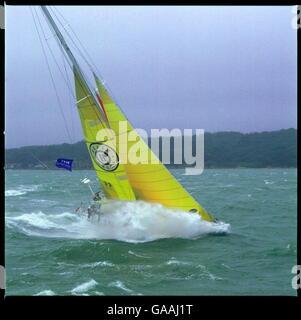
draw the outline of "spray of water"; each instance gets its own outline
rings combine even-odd
[[[190,213],[179,210],[166,209],[161,204],[153,204],[142,201],[129,202],[113,201],[103,206],[103,212],[98,222],[96,217],[91,221],[87,220],[87,216],[83,214],[76,214],[67,212],[56,214],[48,214],[41,212],[25,214],[15,217],[6,217],[8,227],[13,227],[26,234],[31,235],[50,237],[59,237],[85,239],[113,239],[130,242],[145,242],[165,238],[196,238],[204,236],[211,233],[228,233],[230,230],[230,225],[222,222],[216,223],[212,223],[201,220],[199,215],[195,213]]]

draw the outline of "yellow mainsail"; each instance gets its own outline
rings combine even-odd
[[[131,186],[137,199],[141,199],[150,202],[155,202],[160,203],[165,207],[182,209],[186,211],[197,212],[201,215],[204,220],[213,221],[213,219],[187,191],[183,187],[172,175],[160,161],[134,129],[119,108],[111,98],[108,92],[98,78],[94,75],[98,90],[100,95],[101,101],[111,128],[114,132],[119,142],[119,155],[125,159],[123,166],[125,170]],[[139,143],[140,159],[141,163],[134,163],[130,160],[137,158],[136,149],[137,143]]]
[[[77,105],[82,127],[85,140],[92,162],[98,178],[103,188],[105,194],[109,199],[135,200],[135,196],[129,183],[128,178],[123,165],[119,163],[118,150],[114,136],[104,120],[103,116],[97,106],[96,106],[76,71],[74,70],[75,85]],[[102,137],[98,137],[100,132],[102,133]]]

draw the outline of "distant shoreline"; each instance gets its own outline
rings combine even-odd
[[[205,169],[214,169],[273,168],[297,168],[297,130],[292,128],[266,132],[245,134],[237,132],[229,132],[205,133],[204,140],[204,159]],[[5,149],[5,163],[4,165],[6,169],[31,169],[35,170],[40,169],[56,169],[55,163],[57,158],[62,158],[73,159],[73,170],[93,170],[93,166],[85,141],[80,141],[71,145],[66,143],[56,145],[23,147],[10,149]],[[179,151],[182,158],[181,164],[176,161],[175,156],[176,145],[174,139],[170,139],[169,164],[164,164],[168,168],[180,168],[194,167],[194,165],[186,165],[186,156],[183,148]],[[197,141],[195,136],[192,137],[191,155],[196,156],[196,145]],[[159,152],[157,155],[160,160],[163,158],[163,144],[162,139],[159,139]],[[148,145],[151,146],[152,142],[149,138]]]

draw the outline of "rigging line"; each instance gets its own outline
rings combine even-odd
[[[91,83],[88,79],[86,75],[84,73],[82,69],[79,71],[81,71],[83,78],[84,76],[85,81],[87,84],[88,88],[92,87]],[[71,68],[73,69],[73,65],[70,64],[69,59],[66,60],[68,61]],[[61,24],[61,23],[55,14],[54,12],[54,14],[58,20],[60,24]],[[61,46],[57,38],[56,36],[56,38],[58,42],[59,46]],[[83,89],[83,86],[80,80],[80,83]],[[96,103],[96,107],[98,110],[98,107]],[[102,116],[100,111],[101,118],[102,120]],[[69,33],[65,30],[65,31],[67,34]],[[72,38],[70,39],[74,42]],[[105,118],[104,121],[105,122],[106,122]],[[53,12],[52,8],[51,11]],[[69,34],[68,36],[70,37]],[[49,25],[49,22],[48,23]]]
[[[62,56],[63,63],[64,69],[66,76],[66,83],[69,90],[69,93],[73,93],[71,94],[72,98],[75,98],[74,91],[71,84],[68,73],[66,67],[66,59],[70,67],[70,64],[67,59],[65,54],[64,51],[61,46],[59,46]]]
[[[35,156],[32,152],[28,152],[38,161],[47,169],[49,169],[49,167]]]
[[[51,11],[61,25],[65,32],[72,42],[73,44],[73,48],[78,51],[79,54],[88,66],[91,72],[94,73],[93,67],[100,74],[101,78],[103,78],[95,63],[93,61],[88,52],[74,31],[69,23],[59,11],[58,9],[54,7],[54,8],[60,15],[67,24],[75,37],[82,48],[87,57],[90,59],[90,62],[88,61],[83,53],[77,45],[68,31],[58,17],[52,8],[50,8]],[[91,88],[95,86],[91,84],[90,80],[86,77],[86,80]]]
[[[59,47],[62,51],[65,56],[68,63],[70,67],[74,74],[73,65],[69,59],[66,52],[62,49],[62,47],[58,38],[56,37],[57,42]],[[97,114],[98,109],[96,105],[93,103],[91,104],[96,107],[96,111],[93,107],[93,111],[95,114],[97,119],[98,118],[102,124],[103,121],[102,116]],[[83,91],[86,92],[84,84],[79,79],[79,83]],[[87,77],[84,74],[84,76],[86,80],[87,83]],[[88,129],[91,133],[90,128],[88,128],[87,127],[87,131]],[[76,96],[73,95],[75,100],[76,100]],[[81,107],[77,104],[76,103],[77,107]],[[83,70],[80,71],[83,73]],[[103,124],[102,125],[104,128]],[[89,83],[86,84],[88,84],[89,85]],[[91,83],[90,85],[91,86]]]
[[[41,27],[41,28],[43,32],[44,38],[49,51],[50,52],[53,59],[61,75],[69,90],[69,93],[75,98],[73,91],[68,84],[68,82],[65,78],[63,72],[62,72],[60,67],[54,55],[48,42],[46,38],[46,36],[44,32],[44,29]],[[57,36],[54,33],[53,36],[56,40],[58,42]],[[50,30],[51,30],[50,26],[48,22],[47,20],[47,22]],[[69,64],[70,64],[67,58],[65,58]],[[37,13],[36,14],[38,17]],[[39,24],[41,25],[41,23]],[[40,20],[39,21],[40,23]]]
[[[38,33],[39,38],[43,51],[48,69],[51,79],[55,92],[59,107],[65,123],[65,127],[67,134],[69,138],[70,144],[71,142],[71,137],[68,128],[66,124],[67,123],[63,112],[62,110],[61,103],[57,90],[55,84],[51,71],[49,63],[47,57],[42,41],[34,16],[33,14],[34,22],[35,26]],[[37,16],[38,19],[37,19],[40,25],[40,26],[45,38],[45,35],[40,21],[36,12],[35,12]]]
[[[96,65],[91,57],[85,47],[80,40],[69,23],[66,19],[55,6],[54,8],[57,12],[67,24],[69,27],[72,33],[76,39],[86,55],[89,58],[90,62],[91,63],[87,62],[89,61],[85,60],[88,65],[89,65],[90,69],[93,69],[91,66],[92,65],[97,71],[100,75],[101,74],[98,69]],[[66,29],[65,30],[66,32],[70,38],[73,42],[75,44],[71,37],[68,33]],[[59,20],[57,14],[56,16],[59,22]],[[81,52],[79,48],[76,46],[79,51],[80,52]],[[84,55],[82,55],[84,59]]]
[[[71,93],[72,97],[75,98],[73,91],[70,87],[69,88],[68,82],[65,78],[61,69],[52,51],[50,46],[49,45],[47,40],[43,29],[42,28],[44,36],[44,37],[46,41],[47,46],[50,53],[59,71],[67,86],[69,90],[69,93]],[[58,43],[58,41],[57,37],[54,33],[53,35]],[[70,66],[69,60],[66,58],[67,61]],[[47,22],[48,24],[48,21]],[[49,24],[48,25],[49,27]],[[51,31],[51,28],[50,29]]]
[[[73,70],[73,66],[71,62],[70,62],[68,57],[65,51],[63,50],[58,38],[55,36],[58,46],[63,54],[64,54],[66,60],[67,60],[69,67],[70,65],[71,70]],[[71,91],[72,92],[72,96],[76,102],[76,97],[73,91],[74,90],[71,90],[69,86],[68,87]],[[93,110],[95,113],[97,118],[102,122],[102,119],[98,117],[97,111],[93,109]],[[83,85],[79,79],[79,81],[80,85],[83,91],[84,90],[85,92],[85,89]],[[78,108],[78,104],[76,103],[75,104]],[[88,129],[91,133],[90,128],[88,128]],[[48,25],[50,26],[48,22],[47,20]],[[92,105],[94,105],[93,103]]]
[[[58,9],[54,7],[54,8],[67,24],[69,27],[71,31],[79,43],[85,53],[90,60],[93,66],[99,75],[101,79],[101,82],[112,98],[114,102],[118,107],[121,111],[126,119],[129,121],[125,114],[123,110],[117,101],[116,97],[113,95],[112,91],[108,85],[104,85],[104,78],[98,68],[89,54],[85,47],[80,40],[69,23],[59,11]],[[91,71],[93,71],[93,69],[90,64],[77,46],[72,38],[66,29],[64,28],[66,33],[73,43],[81,56],[85,61],[88,65]],[[54,14],[62,26],[64,25],[60,22],[60,20],[53,10],[51,9]]]
[[[49,8],[52,13],[56,18],[58,22],[62,27],[66,34],[70,39],[73,45],[73,49],[75,49],[88,66],[91,72],[92,71],[93,73],[93,69],[89,62],[85,57],[78,47],[73,39],[70,35],[69,33],[61,22],[58,18],[53,9],[51,8]],[[87,76],[85,74],[83,70],[81,70],[85,77],[86,82],[87,82],[90,87],[93,87],[91,82]]]
[[[86,54],[90,61],[90,63],[87,62],[89,61],[85,61],[89,64],[91,70],[95,69],[99,74],[102,78],[102,76],[99,70],[94,62],[88,52],[85,48],[84,46],[74,31],[71,27],[70,25],[70,29],[72,33],[75,37],[79,43],[83,50],[85,54]],[[80,50],[79,47],[78,50]],[[93,65],[93,68],[92,67]]]
[[[69,90],[69,96],[68,94],[70,110],[70,115],[72,127],[72,136],[74,139],[74,127],[73,114],[73,110],[72,106],[75,104],[71,101],[70,97],[73,98],[75,98],[74,91],[71,87],[72,87],[68,72],[67,73],[66,63],[66,59],[68,64],[70,67],[70,64],[66,56],[64,51],[61,46],[61,45],[58,45],[59,48],[61,52],[63,64],[64,69],[66,78],[66,83]],[[58,40],[56,36],[56,40],[58,44]],[[72,93],[70,96],[70,92]]]
[[[72,134],[73,140],[75,136],[74,131],[73,111],[75,109],[71,106],[75,106],[74,105],[71,100],[73,97],[72,95],[72,98],[70,94],[68,95],[69,101],[70,112],[71,124]],[[69,89],[73,92],[73,90],[71,90],[71,85],[69,77],[66,66],[64,53],[62,48],[59,45],[62,55],[63,64],[66,76],[66,78],[68,82]]]

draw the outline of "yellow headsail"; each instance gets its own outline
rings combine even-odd
[[[112,199],[135,200],[135,196],[129,182],[123,165],[119,163],[118,152],[118,147],[112,134],[97,106],[96,106],[76,71],[74,69],[75,86],[78,110],[87,147],[98,178],[103,188],[106,197]]]
[[[123,165],[129,180],[131,186],[137,199],[141,199],[150,202],[155,202],[160,203],[166,207],[182,209],[186,211],[197,212],[201,215],[204,220],[213,221],[213,219],[198,203],[183,187],[172,175],[160,161],[134,129],[121,111],[111,98],[108,92],[96,76],[94,75],[104,109],[111,128],[119,139],[119,151],[121,156],[133,159],[138,156],[131,157],[136,151],[137,142],[139,142],[139,148],[143,150],[140,155],[140,159],[142,163],[133,163],[129,160]],[[126,141],[126,135],[128,139],[132,141]]]

